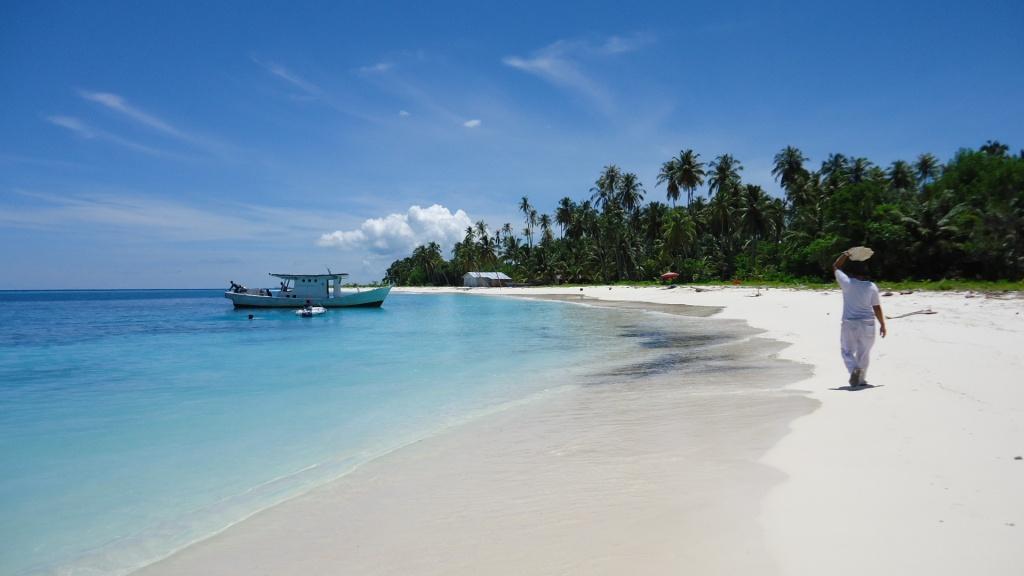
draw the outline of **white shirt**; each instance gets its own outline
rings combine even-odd
[[[880,305],[880,300],[878,288],[873,282],[851,278],[841,270],[837,269],[834,274],[842,290],[843,296],[843,320],[874,320],[873,306]]]

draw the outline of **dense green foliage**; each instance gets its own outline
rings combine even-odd
[[[1005,145],[990,141],[978,150],[961,150],[944,166],[932,154],[923,154],[912,163],[897,160],[884,170],[865,158],[831,154],[816,171],[805,168],[808,160],[797,148],[788,147],[776,154],[773,174],[785,193],[781,199],[769,195],[759,186],[742,182],[742,163],[727,153],[706,164],[690,149],[665,162],[657,179],[670,203],[644,202],[646,192],[636,175],[608,165],[600,174],[586,200],[561,199],[551,215],[537,212],[525,195],[518,204],[525,225],[519,236],[508,222],[492,232],[483,220],[470,227],[447,261],[436,242],[416,248],[411,256],[392,263],[383,281],[401,285],[459,285],[464,272],[476,270],[503,271],[518,282],[577,283],[653,280],[666,271],[680,272],[679,281],[828,279],[831,261],[846,247],[864,243],[877,251],[871,263],[873,277],[890,280],[936,280],[946,278],[1019,281],[1024,275],[1024,151],[1013,157]],[[695,194],[706,183],[707,197]],[[685,194],[686,206],[675,206]]]

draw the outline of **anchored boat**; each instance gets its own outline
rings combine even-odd
[[[270,273],[270,276],[280,279],[279,289],[250,289],[231,281],[231,288],[223,294],[238,308],[256,307],[261,308],[301,308],[307,306],[317,306],[327,308],[350,307],[380,307],[390,291],[390,286],[372,289],[341,290],[342,281],[349,274],[315,274],[311,275]]]

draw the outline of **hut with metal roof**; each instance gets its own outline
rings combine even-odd
[[[463,277],[463,285],[467,287],[497,287],[508,286],[511,281],[510,277],[501,272],[467,272]]]

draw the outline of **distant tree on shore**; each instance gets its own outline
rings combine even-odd
[[[470,227],[446,261],[436,242],[417,247],[410,256],[393,262],[383,281],[401,285],[458,284],[466,271],[486,268],[505,272],[519,282],[604,282],[654,279],[667,270],[679,272],[683,281],[750,279],[828,278],[829,265],[837,253],[850,245],[865,244],[877,249],[870,266],[875,277],[889,280],[958,278],[1019,280],[1024,278],[1024,155],[1010,155],[1008,146],[992,139],[976,150],[962,149],[944,166],[933,154],[921,154],[912,162],[896,159],[884,170],[867,158],[830,153],[815,172],[806,168],[809,160],[798,148],[789,145],[774,156],[772,174],[783,190],[776,198],[757,185],[741,181],[742,164],[730,154],[719,155],[705,167],[697,153],[687,148],[662,164],[657,179],[671,205],[645,201],[646,192],[637,175],[609,163],[598,175],[587,199],[561,198],[551,214],[539,212],[524,195],[517,206],[525,224],[520,238],[509,223],[491,233],[483,220]],[[706,182],[707,198],[694,196]],[[675,206],[685,190],[687,206]],[[535,242],[536,228],[540,228],[540,242]]]

